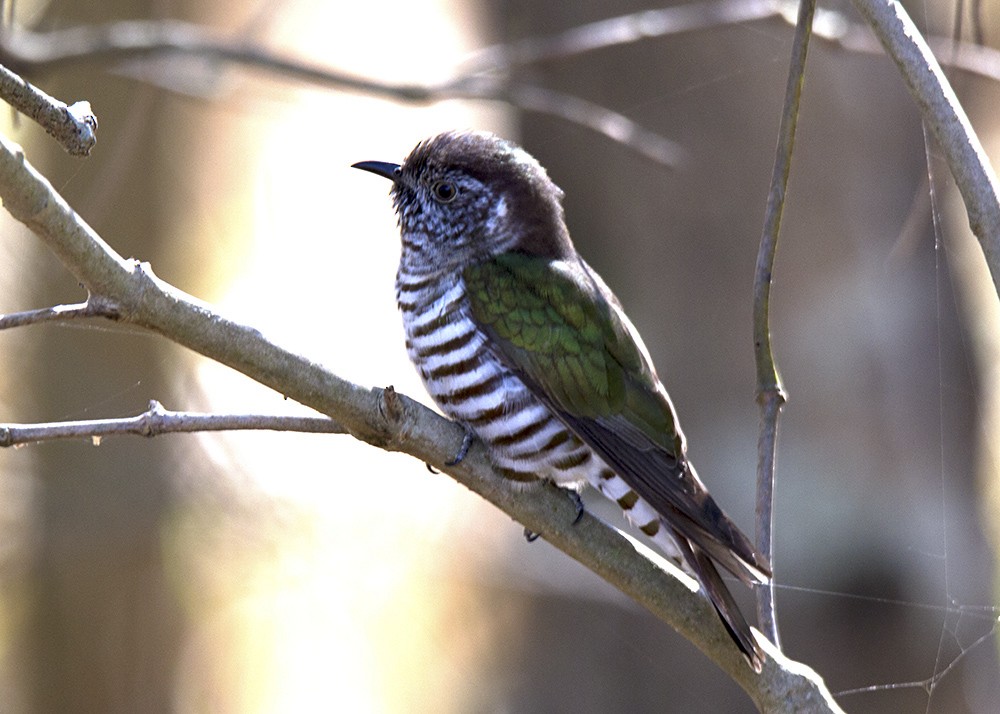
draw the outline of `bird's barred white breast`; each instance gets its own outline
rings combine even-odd
[[[451,322],[441,326],[429,333],[419,334],[407,329],[407,348],[410,356],[422,374],[440,373],[457,364],[472,360],[478,356],[484,348],[484,338],[475,332],[475,327],[471,323]]]
[[[548,409],[533,399],[524,399],[525,405],[517,409],[514,400],[507,400],[511,407],[501,418],[477,424],[475,429],[482,439],[489,442],[510,442],[506,450],[514,454],[527,454],[540,452],[560,434],[565,431],[565,426],[551,415]]]
[[[447,415],[468,425],[489,447],[498,465],[525,475],[533,474],[565,484],[582,481],[587,477],[577,469],[558,469],[554,464],[578,451],[586,450],[530,391],[522,381],[490,352],[486,335],[473,322],[461,279],[431,283],[401,273],[397,280],[397,295],[403,318],[408,352],[432,398]]]
[[[432,321],[449,313],[454,312],[464,296],[464,287],[459,280],[453,285],[432,300],[429,304],[423,305],[417,310],[410,311],[408,315],[404,315],[404,320],[407,332],[418,331]],[[397,292],[397,299],[401,302],[407,302],[407,298],[419,300],[423,291],[414,291],[406,289],[407,283],[400,283]]]

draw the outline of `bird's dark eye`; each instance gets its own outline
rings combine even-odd
[[[431,189],[434,199],[440,203],[445,204],[449,203],[455,199],[458,194],[458,190],[456,186],[453,182],[444,180],[436,182],[432,185]]]

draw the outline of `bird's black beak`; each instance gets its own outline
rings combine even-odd
[[[399,179],[400,173],[400,165],[388,162],[372,161],[363,161],[352,165],[352,168],[359,169],[370,172],[388,179],[395,182]]]

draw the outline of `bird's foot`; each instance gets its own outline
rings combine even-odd
[[[582,497],[578,491],[571,489],[562,489],[567,492],[574,504],[575,508],[575,516],[570,526],[576,526],[582,518],[585,512],[585,506]],[[539,538],[541,534],[531,531],[527,526],[524,530],[524,537],[528,543],[533,542]]]
[[[460,463],[467,455],[475,438],[473,432],[467,426],[463,425],[464,433],[463,440],[458,450],[453,458],[445,462],[445,466],[451,467]],[[425,465],[429,472],[436,474],[441,472],[431,464],[425,461]]]
[[[453,458],[445,462],[445,466],[454,466],[460,463],[465,458],[469,451],[475,437],[472,431],[468,426],[462,425],[464,432],[463,440],[458,451]]]
[[[575,526],[580,522],[585,512],[585,506],[581,495],[579,491],[570,489],[567,489],[570,497],[574,504],[576,511],[574,519],[571,524]]]

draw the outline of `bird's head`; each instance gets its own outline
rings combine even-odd
[[[448,132],[419,143],[400,165],[373,161],[357,163],[354,167],[388,178],[393,182],[391,193],[398,218],[403,246],[403,265],[412,273],[429,274],[454,270],[504,252],[515,251],[555,258],[564,258],[574,252],[563,220],[562,192],[551,180],[542,166],[523,149],[495,135],[483,132]]]

